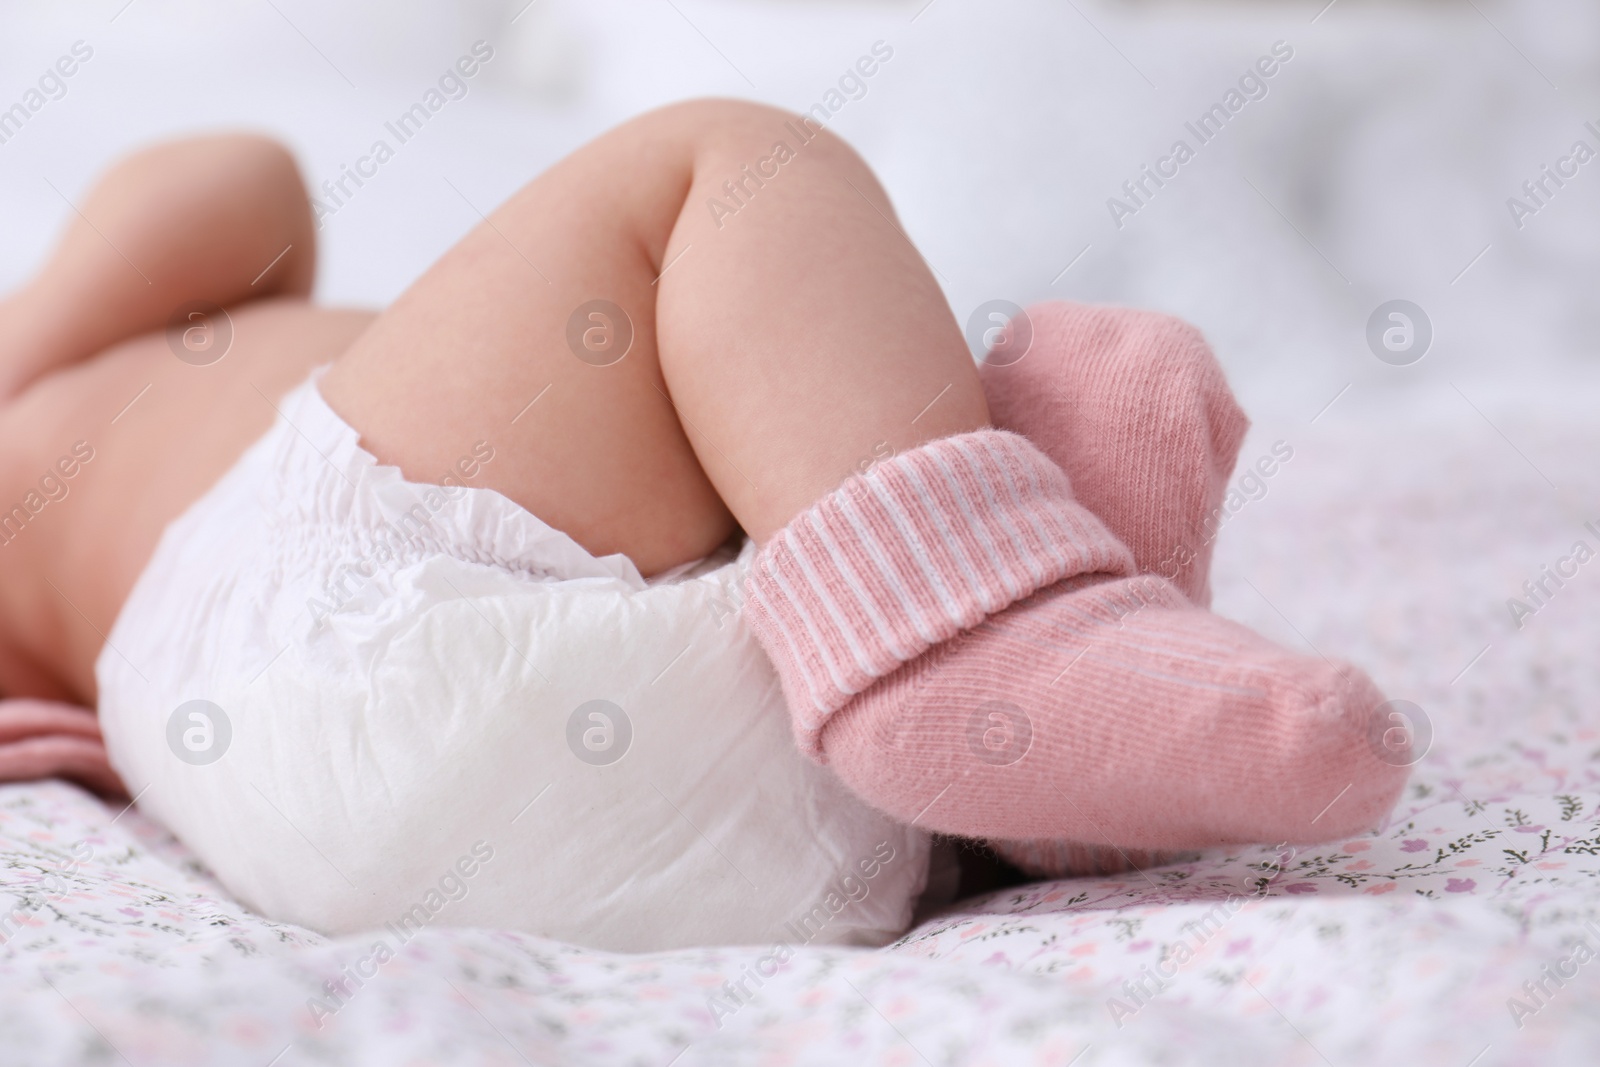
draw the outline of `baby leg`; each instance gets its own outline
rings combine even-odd
[[[489,215],[379,318],[322,380],[323,395],[362,435],[366,448],[421,481],[446,468],[472,440],[487,438],[504,458],[485,471],[488,483],[598,554],[624,552],[648,575],[707,554],[739,524],[759,541],[864,465],[936,437],[982,427],[988,418],[974,365],[939,288],[901,231],[871,171],[840,140],[783,112],[742,102],[704,101],[666,107],[613,130],[551,168]],[[445,206],[461,202],[444,187]]]
[[[626,552],[647,574],[702,555],[739,523],[764,546],[744,616],[779,669],[802,745],[883,810],[943,832],[1001,838],[1055,837],[1153,847],[1335,835],[1372,823],[1392,801],[1405,774],[1371,756],[1365,729],[1379,697],[1359,671],[1294,655],[1195,606],[1167,581],[1135,575],[1134,557],[1072,494],[1060,469],[1022,437],[990,429],[976,374],[946,305],[863,164],[837,141],[781,113],[745,104],[699,103],[661,110],[600,138],[525,188],[468,236],[396,303],[323,379],[324,394],[380,457],[422,480],[478,437],[507,442],[491,484],[596,552]]]
[[[1389,808],[1405,778],[1406,753],[1384,751],[1371,729],[1382,695],[1352,666],[1292,655],[1231,622],[1203,612],[1215,515],[1247,424],[1208,349],[1193,328],[1151,313],[1052,305],[1036,309],[1034,349],[1018,365],[984,367],[984,381],[996,422],[1028,433],[1071,478],[1071,489],[1031,450],[999,439],[968,451],[950,440],[901,458],[833,493],[771,544],[755,577],[752,620],[788,685],[802,739],[875,805],[944,832],[984,836],[1006,857],[1036,875],[1113,869],[1152,860],[1151,851],[1247,840],[1315,840],[1363,830]],[[1038,520],[1079,554],[1065,565],[1049,549],[1031,556],[1027,523]],[[927,499],[942,494],[971,501],[965,522]],[[1090,499],[1101,529],[1076,521]],[[1118,562],[1119,537],[1133,552]],[[1012,589],[1038,593],[1012,601]]]
[[[42,270],[24,287],[0,302],[0,400],[13,396],[48,371],[86,358],[124,339],[161,327],[187,302],[204,301],[223,307],[261,296],[309,294],[315,271],[315,233],[305,191],[292,157],[279,143],[253,135],[226,135],[167,142],[132,155],[113,166],[77,204],[68,228]]]
[[[779,668],[802,742],[875,806],[936,831],[1001,841],[1058,839],[1078,845],[1167,850],[1249,841],[1318,841],[1356,833],[1373,825],[1400,795],[1410,752],[1383,750],[1374,739],[1383,697],[1363,674],[1347,664],[1292,653],[1229,621],[1197,607],[1166,579],[1133,575],[1133,557],[1074,502],[1061,470],[1019,436],[987,431],[944,439],[887,462],[830,494],[767,544],[752,576],[747,618]]]

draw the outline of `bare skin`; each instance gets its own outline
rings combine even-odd
[[[162,145],[118,164],[79,205],[81,212],[38,277],[0,304],[0,510],[41,500],[39,481],[82,441],[94,454],[65,484],[67,495],[28,509],[0,543],[0,693],[94,704],[94,659],[166,525],[209,488],[274,421],[276,401],[319,364],[333,362],[321,389],[376,456],[418,482],[436,482],[476,440],[493,442],[497,458],[474,484],[495,488],[599,554],[624,552],[648,575],[702,557],[740,527],[760,541],[871,459],[989,421],[976,373],[952,315],[869,170],[842,142],[813,128],[803,142],[785,112],[731,101],[699,101],[646,114],[584,147],[517,192],[382,313],[317,308],[307,301],[314,273],[314,230],[294,162],[276,144],[253,137],[214,137]],[[162,328],[181,305],[198,299],[228,308],[235,338],[224,359],[203,367],[177,360]],[[579,358],[567,341],[573,312],[594,299],[621,306],[634,333],[624,358]],[[773,156],[779,140],[794,154],[780,163]],[[740,209],[714,214],[709,198]]]

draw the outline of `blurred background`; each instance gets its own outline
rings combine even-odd
[[[14,286],[36,266],[96,172],[118,153],[155,138],[223,127],[262,128],[292,145],[313,188],[340,177],[412,105],[479,39],[493,47],[493,59],[367,182],[322,219],[321,300],[375,305],[389,301],[485,212],[553,160],[614,123],[666,101],[707,94],[749,97],[804,111],[880,40],[893,55],[829,123],[874,165],[962,323],[985,301],[1061,297],[1155,307],[1196,321],[1213,341],[1253,416],[1304,425],[1336,397],[1339,410],[1460,408],[1464,394],[1484,409],[1580,403],[1592,398],[1600,315],[1600,161],[1588,162],[1535,205],[1522,189],[1582,142],[1599,147],[1600,7],[1591,0],[1164,0],[433,0],[248,0],[210,4],[177,0],[83,0],[46,4],[0,2],[0,109],[14,105],[80,40],[93,54],[54,97],[0,134],[0,286]],[[1395,298],[1423,308],[1434,335],[1425,359],[1399,367],[1375,359],[1367,340],[1368,317]],[[1186,130],[1277,45],[1293,54],[1205,145]],[[1182,138],[1196,155],[1119,225],[1108,204]],[[1515,218],[1510,197],[1539,209]]]

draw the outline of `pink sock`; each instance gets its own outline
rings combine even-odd
[[[1027,308],[1033,337],[1025,356],[1012,365],[983,365],[979,370],[994,425],[1024,435],[1067,473],[1075,497],[1131,549],[1139,572],[1169,577],[1196,605],[1209,606],[1209,565],[1224,492],[1249,422],[1234,399],[1212,351],[1193,325],[1155,312],[1054,301]]]
[[[1132,550],[1138,571],[1168,577],[1195,605],[1210,605],[1210,563],[1225,490],[1249,423],[1231,393],[1211,349],[1194,327],[1176,318],[1149,311],[1052,301],[1027,308],[1033,338],[1025,357],[1014,364],[982,364],[980,374],[994,425],[1024,435],[1067,472],[1076,498]],[[989,840],[990,847],[1026,872],[1045,876],[1111,872],[1162,863],[1160,854],[1052,840],[1028,842]]]
[[[1379,759],[1368,743],[1369,725],[1382,696],[1356,669],[1292,653],[1192,604],[1164,578],[1133,575],[1132,554],[1074,499],[1062,471],[1023,437],[986,429],[932,442],[856,476],[790,523],[764,547],[750,578],[746,618],[778,668],[802,748],[828,763],[863,797],[890,814],[936,831],[993,839],[1048,839],[1140,849],[1194,848],[1229,842],[1326,840],[1366,829],[1394,804],[1407,772]]]

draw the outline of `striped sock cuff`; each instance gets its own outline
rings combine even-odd
[[[778,669],[802,744],[814,754],[821,728],[836,709],[897,667],[1017,601],[1065,578],[1088,573],[1133,574],[1132,554],[1093,515],[1074,501],[1066,475],[1025,437],[988,429],[933,441],[858,474],[790,522],[761,551],[750,574],[745,618]]]

